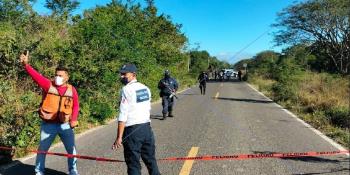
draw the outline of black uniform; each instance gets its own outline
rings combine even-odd
[[[164,76],[164,78],[159,81],[158,85],[158,89],[160,89],[160,97],[162,97],[162,104],[163,108],[162,112],[163,116],[163,119],[166,119],[167,115],[167,113],[169,113],[168,115],[169,117],[173,117],[172,111],[173,111],[174,100],[174,96],[171,94],[176,92],[178,88],[178,84],[176,80],[174,78],[170,77],[170,75],[169,71],[165,71]]]
[[[203,72],[199,75],[198,80],[200,84],[199,85],[200,91],[201,89],[201,94],[204,95],[205,95],[206,88],[206,84],[207,78],[208,77],[206,73],[204,72]]]
[[[239,81],[242,81],[242,73],[240,69],[238,72],[238,75]]]

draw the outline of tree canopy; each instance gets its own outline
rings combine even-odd
[[[344,74],[349,74],[350,68],[350,0],[310,0],[298,3],[288,7],[278,14],[277,24],[272,25],[281,29],[276,33],[275,38],[277,45],[285,44],[289,44],[293,45],[298,44],[302,44],[310,46],[310,50],[320,58],[326,57],[323,69],[334,72],[338,72]]]

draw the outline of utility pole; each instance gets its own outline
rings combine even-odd
[[[244,63],[243,66],[245,69],[245,77],[248,78],[248,74],[247,63]]]
[[[188,59],[187,72],[191,71],[190,70],[190,66],[191,58],[192,57],[188,56]]]
[[[207,63],[208,63],[207,70],[209,67],[209,58],[208,56]]]

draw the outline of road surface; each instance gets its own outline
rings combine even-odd
[[[156,158],[196,156],[205,155],[221,155],[267,153],[291,152],[328,151],[337,151],[337,148],[311,130],[282,109],[273,102],[260,94],[245,83],[241,82],[208,82],[207,87],[207,95],[200,95],[199,87],[194,87],[181,93],[175,107],[175,118],[169,118],[165,121],[161,120],[161,103],[152,104],[152,126],[156,139]],[[252,175],[263,174],[269,175],[296,174],[349,174],[349,157],[345,155],[328,156],[295,158],[276,158],[237,160],[187,161],[159,161],[158,165],[162,174],[167,175],[185,174],[208,175],[215,174],[219,175],[244,174]],[[80,136],[76,139],[78,154],[123,160],[123,150],[113,151],[110,148],[116,136],[116,123],[112,122]],[[81,175],[101,175],[126,174],[126,165],[122,163],[99,162],[88,160],[78,160],[78,169]],[[33,174],[35,157],[19,163],[0,172],[5,175],[28,175]],[[47,174],[64,175],[67,170],[66,158],[54,156],[48,156],[46,162]],[[66,153],[62,146],[58,146],[49,151]],[[148,174],[146,169],[143,165],[142,174]]]

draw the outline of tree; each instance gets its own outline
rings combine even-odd
[[[10,0],[0,0],[0,21],[9,21],[13,23],[14,24],[22,22],[23,24],[23,20],[22,17],[30,14],[30,15],[34,13],[32,9],[31,3],[32,3],[36,0],[16,0],[18,1]]]
[[[52,10],[52,15],[55,16],[59,16],[64,18],[65,19],[69,18],[68,17],[72,12],[74,10],[78,7],[80,3],[78,1],[74,0],[46,0],[46,2],[45,7],[51,10]]]
[[[208,69],[208,60],[210,57],[209,53],[206,51],[191,51],[190,54],[191,61],[190,62],[190,70],[191,72],[196,74],[200,72],[205,71]]]
[[[310,1],[303,2],[287,7],[280,13],[278,15],[277,23],[272,25],[281,28],[275,35],[275,41],[277,45],[288,44],[300,44],[313,45],[321,56],[323,54],[329,58],[332,64],[328,66],[333,66],[337,72],[344,74],[349,74],[350,70],[350,9],[350,0],[308,0]]]
[[[284,56],[285,54],[288,58],[293,59],[295,60],[296,64],[300,65],[302,68],[307,69],[316,70],[320,71],[324,70],[324,67],[320,66],[320,64],[315,64],[319,62],[325,63],[328,60],[324,60],[323,57],[318,57],[317,61],[316,58],[314,54],[312,53],[314,52],[312,48],[301,44],[298,44],[285,49],[282,52]]]
[[[233,67],[234,67],[234,69],[238,71],[239,70],[245,70],[244,64],[246,64],[250,66],[250,64],[251,64],[253,60],[251,59],[243,59],[241,60],[236,63],[235,63]]]
[[[266,63],[274,62],[278,57],[279,55],[280,54],[273,51],[267,50],[268,51],[263,51],[257,54],[254,59],[255,59],[256,62],[260,62],[261,64]]]

